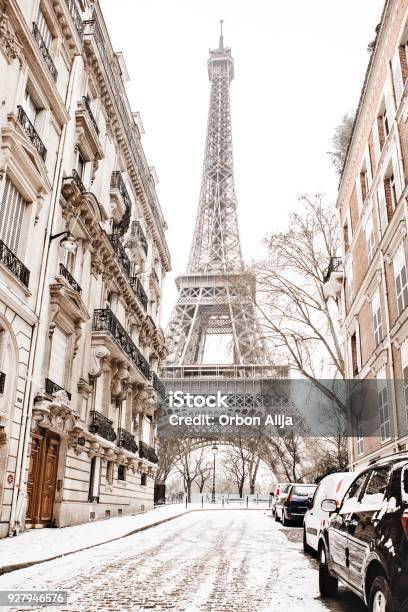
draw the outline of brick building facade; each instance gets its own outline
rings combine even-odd
[[[372,458],[408,449],[408,239],[407,234],[408,212],[407,206],[408,182],[408,0],[386,0],[365,79],[350,144],[340,182],[337,203],[343,230],[343,265],[341,271],[333,268],[329,280],[338,296],[342,312],[342,336],[346,361],[347,378],[353,378],[377,380],[378,398],[378,424],[376,435],[367,436],[361,416],[356,415],[356,436],[351,445],[352,465],[362,465]]]

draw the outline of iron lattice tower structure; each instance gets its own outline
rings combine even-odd
[[[234,75],[234,64],[230,48],[224,48],[222,22],[218,48],[210,51],[208,62],[208,74],[211,86],[206,142],[200,196],[196,224],[186,273],[177,278],[178,297],[167,332],[167,343],[169,355],[166,365],[187,365],[202,364],[206,337],[212,334],[229,334],[232,338],[233,365],[264,364],[266,356],[264,347],[261,341],[255,311],[255,297],[256,285],[254,275],[245,270],[241,250],[234,179],[230,94],[230,85]]]

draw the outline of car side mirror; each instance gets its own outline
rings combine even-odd
[[[326,512],[331,513],[336,512],[337,510],[337,505],[336,500],[332,499],[324,499],[321,504],[321,509]]]

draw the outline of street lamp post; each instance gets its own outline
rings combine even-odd
[[[214,444],[211,449],[211,450],[213,454],[213,479],[212,492],[211,503],[215,503],[216,502],[215,495],[215,458],[218,451],[218,447]]]

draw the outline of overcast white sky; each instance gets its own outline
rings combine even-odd
[[[376,25],[379,21],[384,0],[294,0],[283,2],[274,0],[131,0],[100,0],[115,50],[123,52],[131,80],[127,86],[132,109],[140,111],[145,130],[143,143],[149,163],[156,167],[159,178],[158,193],[169,228],[167,236],[172,259],[172,271],[165,284],[163,319],[165,325],[175,299],[174,276],[185,271],[198,201],[205,137],[209,91],[206,63],[209,49],[218,46],[219,19],[224,19],[224,44],[231,46],[235,64],[235,78],[231,86],[231,96],[236,188],[244,258],[249,261],[262,252],[261,241],[265,233],[285,226],[288,212],[295,207],[298,193],[323,191],[334,203],[337,181],[326,152],[330,150],[333,131],[344,113],[356,108],[368,60],[367,45],[374,37]]]

